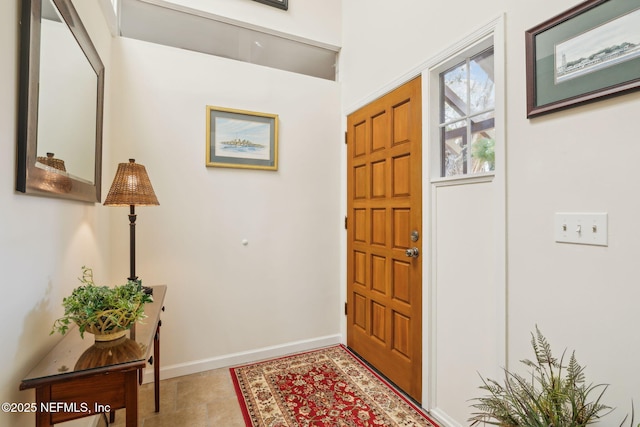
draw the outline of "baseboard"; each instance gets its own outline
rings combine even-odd
[[[178,377],[216,369],[251,363],[270,358],[279,357],[298,352],[312,350],[314,349],[342,343],[343,339],[342,335],[338,334],[272,346],[266,347],[248,351],[236,353],[205,359],[184,363],[160,367],[160,378],[165,379]],[[146,383],[153,381],[153,369],[147,368],[144,373],[143,382]]]
[[[464,427],[445,412],[439,408],[435,408],[429,411],[429,415],[437,422],[440,427]]]

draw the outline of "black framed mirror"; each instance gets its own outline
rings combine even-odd
[[[23,0],[21,18],[20,77],[17,147],[17,169],[16,190],[28,194],[57,197],[92,202],[101,202],[102,141],[104,86],[104,66],[71,0]]]

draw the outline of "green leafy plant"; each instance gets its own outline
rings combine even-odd
[[[506,370],[503,384],[491,379],[485,379],[481,376],[483,385],[479,388],[488,392],[487,396],[475,399],[471,406],[477,410],[469,420],[472,426],[482,423],[507,427],[582,427],[593,423],[613,410],[608,406],[601,404],[601,400],[607,388],[606,384],[594,384],[586,382],[583,367],[579,365],[573,351],[567,365],[564,364],[565,350],[559,360],[553,356],[549,343],[536,326],[536,333],[532,335],[531,343],[535,354],[535,361],[527,360],[520,361],[530,369],[528,377]]]
[[[62,304],[65,310],[65,314],[54,322],[50,334],[58,332],[64,335],[72,323],[77,323],[82,338],[85,331],[96,334],[106,334],[128,329],[136,322],[144,317],[144,304],[152,301],[152,297],[144,292],[140,280],[132,281],[128,279],[127,284],[115,287],[99,286],[94,285],[92,269],[83,266],[80,281],[82,285],[74,289],[70,296],[64,298]]]

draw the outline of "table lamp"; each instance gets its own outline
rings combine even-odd
[[[135,272],[135,223],[136,219],[135,206],[153,206],[159,204],[144,166],[140,164],[136,163],[134,159],[129,159],[129,163],[119,163],[112,185],[104,202],[104,206],[130,206],[130,211],[129,215],[130,225],[130,276],[128,280],[135,281],[138,279]],[[152,289],[144,286],[145,292],[151,293]]]

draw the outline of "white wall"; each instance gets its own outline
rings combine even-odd
[[[635,93],[531,120],[526,120],[524,31],[575,5],[575,1],[510,2],[501,0],[450,2],[427,2],[408,0],[401,4],[382,1],[353,0],[343,3],[343,47],[341,58],[343,105],[347,111],[410,70],[426,62],[485,24],[504,14],[506,25],[506,86],[507,278],[507,335],[502,343],[490,338],[485,342],[469,339],[469,346],[449,355],[460,360],[450,366],[465,374],[487,364],[486,355],[506,345],[509,366],[519,368],[519,359],[531,357],[530,334],[537,323],[558,354],[566,348],[575,350],[579,361],[587,366],[587,378],[595,382],[611,383],[603,402],[619,408],[600,425],[612,425],[629,412],[631,399],[639,401],[640,368],[636,356],[640,350],[640,339],[633,327],[640,322],[640,288],[635,283],[635,268],[640,229],[635,220],[639,206],[635,198],[640,186],[635,178],[635,160],[640,154],[634,121],[640,106],[640,94]],[[554,212],[604,211],[609,213],[609,246],[605,248],[554,243]],[[441,408],[453,425],[467,425],[469,394],[457,393],[453,383],[439,383],[435,402],[445,402]],[[490,316],[471,298],[460,298],[437,305],[437,313],[475,313],[485,322]],[[438,330],[438,342],[471,337],[467,329]],[[448,207],[439,204],[439,216],[455,215],[460,206],[451,202]],[[453,234],[460,244],[473,243],[461,235]],[[477,318],[471,318],[468,325],[477,324]]]
[[[113,154],[118,162],[133,158],[146,167],[161,205],[137,209],[137,272],[145,284],[165,283],[169,285],[163,322],[163,377],[229,364],[237,354],[304,341],[322,342],[324,336],[339,340],[340,302],[339,249],[340,223],[340,151],[344,146],[340,131],[340,92],[338,83],[129,39],[117,39],[114,52],[113,135],[118,144]],[[247,170],[205,167],[206,105],[279,114],[279,171]],[[113,266],[124,278],[128,273],[128,230],[127,209],[122,209],[112,218]],[[115,173],[116,162],[107,166],[106,176]]]
[[[244,22],[253,25],[268,28],[283,33],[336,46],[341,46],[341,0],[319,0],[289,1],[289,6],[287,11],[250,0],[239,0],[235,1],[221,0],[167,0],[177,5]]]
[[[15,192],[15,155],[17,114],[19,22],[20,1],[0,1],[0,91],[3,95],[0,99],[0,183],[0,268],[3,280],[3,294],[0,300],[0,320],[4,326],[0,335],[2,346],[0,353],[0,402],[34,402],[34,390],[18,391],[20,381],[59,339],[60,335],[48,336],[54,319],[62,315],[61,301],[78,283],[81,265],[91,265],[96,271],[96,280],[108,281],[108,250],[109,238],[107,225],[106,210],[98,205],[23,195]],[[98,8],[90,2],[78,2],[77,8],[80,15],[90,26],[90,32],[104,62],[108,65],[110,57],[110,40]],[[0,412],[0,426],[33,426],[33,414],[15,414]],[[108,134],[104,145],[109,145]]]
[[[640,185],[635,178],[636,159],[640,154],[640,146],[634,142],[637,131],[635,123],[640,106],[640,93],[631,94],[533,120],[525,119],[525,82],[523,77],[525,72],[521,36],[525,30],[572,6],[573,2],[547,2],[523,5],[509,17],[508,48],[508,110],[513,111],[508,122],[508,153],[509,317],[510,360],[514,363],[524,354],[530,354],[528,333],[536,322],[559,353],[563,348],[575,349],[579,361],[587,366],[587,376],[595,382],[611,383],[604,401],[619,408],[603,425],[617,425],[623,414],[630,412],[631,398],[637,405],[640,400],[640,367],[637,356],[640,351],[640,337],[633,326],[640,324],[640,289],[635,283],[640,230],[635,219],[640,205],[632,195],[639,193]],[[599,247],[556,244],[553,237],[553,214],[563,212],[609,212],[609,247]]]

